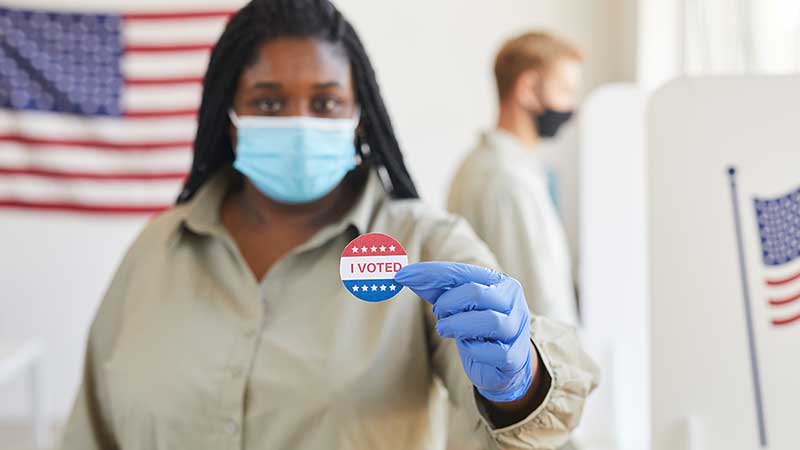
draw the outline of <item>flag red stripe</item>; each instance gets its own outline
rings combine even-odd
[[[236,12],[234,11],[212,10],[214,11],[184,11],[162,12],[130,13],[123,14],[122,18],[127,21],[171,20],[195,19],[202,18],[227,18]]]
[[[169,85],[167,86],[182,84],[202,84],[203,78],[199,76],[197,77],[187,77],[165,78],[128,78],[124,81],[126,85],[133,86],[148,86]]]
[[[169,208],[172,205],[150,205],[134,206],[112,205],[93,205],[74,202],[36,202],[12,199],[8,199],[0,198],[0,208],[9,208],[31,210],[72,212],[92,214],[101,213],[119,215],[150,215],[162,212]]]
[[[800,273],[797,273],[797,274],[784,279],[770,280],[771,279],[766,280],[767,285],[772,286],[781,286],[795,281],[800,280]]]
[[[74,172],[67,172],[36,168],[6,168],[0,167],[0,176],[4,175],[21,176],[30,176],[59,179],[74,180],[120,181],[146,181],[169,180],[183,180],[188,173],[184,172],[137,173],[135,172],[119,173]]]
[[[800,293],[797,294],[793,296],[781,299],[773,299],[769,301],[770,304],[774,306],[784,306],[792,303],[796,301],[800,300]]]
[[[776,326],[784,326],[789,325],[795,322],[800,322],[800,313],[795,316],[783,319],[778,319],[772,320],[772,324]]]
[[[124,116],[128,118],[148,118],[171,117],[193,117],[197,115],[199,109],[193,108],[189,109],[163,110],[154,110],[150,111],[146,110],[140,110],[138,111],[134,110],[125,112]]]
[[[210,51],[213,47],[213,44],[209,43],[205,43],[201,44],[180,44],[166,45],[162,44],[156,45],[131,45],[124,48],[124,53],[158,53],[181,52]]]
[[[191,149],[194,141],[188,140],[164,141],[124,142],[115,142],[103,140],[77,139],[57,139],[41,138],[17,134],[8,134],[6,135],[0,135],[0,142],[10,142],[35,147],[45,146],[54,147],[73,147],[119,151],[143,151],[173,149]]]

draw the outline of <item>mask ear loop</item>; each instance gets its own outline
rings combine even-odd
[[[238,116],[233,109],[229,109],[228,113],[229,119],[230,119],[232,124],[238,129],[239,127],[239,118]]]
[[[371,152],[371,148],[366,139],[359,123],[359,127],[356,129],[357,137],[357,152],[356,156],[357,160],[357,165],[364,163],[368,163],[372,165],[385,192],[392,192],[394,188],[391,178],[384,164],[382,164],[378,155]]]
[[[356,106],[356,110],[353,116],[353,120],[356,125],[355,129],[356,147],[357,151],[354,157],[356,166],[359,166],[363,163],[369,160],[371,154],[371,150],[369,146],[366,142],[366,140],[361,129],[361,110],[359,106]]]
[[[366,141],[366,139],[363,133],[360,128],[356,128],[356,146],[357,150],[355,156],[355,161],[357,166],[359,166],[363,163],[369,161],[371,157],[371,150],[369,145]]]

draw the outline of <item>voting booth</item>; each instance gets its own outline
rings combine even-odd
[[[790,450],[800,448],[797,407],[800,403],[800,381],[798,377],[800,346],[800,150],[797,135],[800,118],[800,78],[788,77],[684,79],[676,81],[658,91],[651,100],[648,122],[649,285],[652,326],[651,360],[654,449],[756,449]]]
[[[645,203],[645,125],[648,94],[633,84],[615,84],[599,88],[590,95],[582,106],[579,125],[581,145],[580,171],[581,189],[580,198],[581,270],[580,279],[584,330],[583,341],[587,349],[603,368],[603,381],[588,402],[579,434],[592,436],[594,441],[607,442],[606,447],[622,450],[642,450],[647,446],[649,422],[648,369],[645,363],[647,354],[646,302]]]
[[[800,77],[716,77],[676,79],[650,96],[632,86],[615,86],[598,91],[586,106],[582,131],[582,160],[585,167],[582,191],[584,298],[587,329],[593,338],[608,341],[608,357],[604,362],[617,446],[622,449],[649,448],[655,450],[750,450],[757,449],[792,450],[800,448],[800,436],[796,432],[800,391],[797,354],[800,349],[800,147],[796,137],[800,114]]]

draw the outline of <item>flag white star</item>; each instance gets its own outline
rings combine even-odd
[[[352,249],[353,253],[357,253],[359,252],[359,248],[355,246]]]
[[[377,289],[378,289],[376,285],[372,285],[371,287],[372,291],[377,291]]]
[[[392,284],[390,287],[391,292],[392,291],[395,291],[396,289],[396,285]]]
[[[396,247],[392,245],[392,246],[389,247],[389,250],[392,252],[394,252],[396,248]]]
[[[359,286],[355,285],[354,287],[353,285],[353,290],[354,292],[358,292],[359,290]]]
[[[377,247],[376,246],[372,246],[371,249],[372,252],[376,252],[377,251]]]
[[[367,285],[363,285],[362,287],[362,291],[368,291],[369,287]]]
[[[385,246],[381,246],[380,249],[381,252],[385,252],[386,251],[386,247]]]
[[[381,285],[380,287],[381,291],[386,291],[386,289],[387,289],[385,285]]]
[[[368,248],[364,246],[364,247],[361,248],[362,252],[367,252],[368,250]]]

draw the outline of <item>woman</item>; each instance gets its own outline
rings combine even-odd
[[[440,377],[465,418],[490,447],[495,443],[503,448],[556,448],[565,442],[595,381],[595,368],[577,347],[573,332],[538,318],[530,320],[520,284],[506,275],[482,267],[495,267],[493,257],[462,221],[422,206],[406,169],[367,56],[352,26],[325,0],[254,0],[232,18],[214,49],[206,75],[192,170],[176,207],[150,223],[126,255],[104,299],[91,330],[83,384],[64,436],[65,449],[268,449],[425,449],[440,446],[444,432],[434,415],[441,399],[432,389],[434,376]],[[453,261],[409,265],[397,274],[396,282],[409,287],[391,301],[376,304],[358,301],[343,288],[337,269],[340,254],[351,239],[368,232],[385,232],[404,244],[410,261]]]

